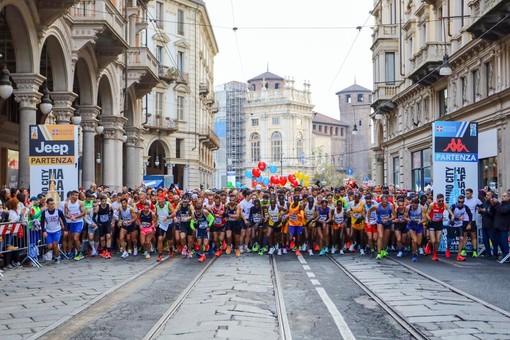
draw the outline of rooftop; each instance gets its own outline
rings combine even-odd
[[[337,92],[336,95],[343,94],[341,93],[359,92],[366,92],[370,93],[373,91],[357,84],[354,84],[344,89]]]
[[[277,75],[268,71],[248,80],[248,83],[253,82],[251,81],[264,80],[262,79],[269,80],[284,80],[284,78]]]
[[[349,124],[323,114],[317,112],[313,112],[312,124],[313,123],[324,124],[340,126],[349,126]]]

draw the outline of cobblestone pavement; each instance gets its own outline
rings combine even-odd
[[[156,261],[147,261],[140,257],[124,260],[117,258],[107,260],[96,258],[86,259],[79,261],[63,261],[59,266],[52,263],[46,264],[40,269],[33,267],[24,267],[4,272],[4,277],[0,279],[0,336],[1,340],[27,338],[60,320],[70,316],[91,304],[104,293],[122,283],[131,277],[140,273]]]
[[[379,263],[363,257],[355,257],[348,256],[337,258],[353,275],[367,286],[410,322],[432,339],[494,339],[510,339],[510,313],[504,311],[499,312],[469,298],[464,295],[459,294],[396,263],[385,259]]]
[[[278,321],[270,265],[267,257],[260,257],[254,255],[241,257],[220,257],[199,281],[178,311],[167,323],[160,335],[159,339],[187,339],[194,338],[209,339],[213,338],[226,339],[261,339],[270,340],[279,338],[278,327]]]

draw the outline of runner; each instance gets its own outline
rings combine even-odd
[[[401,258],[404,253],[404,246],[407,241],[407,223],[405,219],[405,214],[406,208],[405,203],[403,198],[397,200],[397,206],[395,210],[395,217],[393,220],[394,224],[394,228],[398,253],[397,252],[397,257]]]
[[[52,253],[52,257],[55,264],[60,264],[60,255],[59,244],[62,234],[62,230],[66,230],[66,219],[62,211],[55,208],[55,203],[53,198],[46,199],[47,209],[43,212],[41,222],[41,228],[48,248]]]
[[[75,248],[78,253],[75,257],[71,254],[70,259],[74,257],[74,261],[78,261],[84,258],[81,248],[80,236],[82,232],[83,228],[83,218],[86,214],[84,205],[82,201],[78,200],[78,191],[72,191],[70,198],[70,200],[65,203],[64,210],[64,214],[68,220],[69,233],[71,233]]]
[[[281,224],[281,215],[279,206],[277,204],[275,196],[271,196],[269,200],[270,204],[267,211],[268,215],[266,217],[266,222],[267,226],[265,235],[268,241],[270,249],[268,253],[271,255],[276,251],[274,240],[277,233],[280,228]]]
[[[328,251],[328,244],[324,242],[327,240],[326,234],[327,236],[329,233],[329,223],[331,220],[331,210],[328,206],[328,202],[327,198],[322,198],[320,202],[320,206],[317,206],[316,232],[317,234],[318,242],[320,249],[319,255],[324,256]]]
[[[342,255],[344,254],[342,247],[343,247],[343,238],[342,240],[343,229],[345,225],[345,211],[343,205],[343,200],[336,200],[336,208],[333,210],[332,215],[333,224],[332,227],[332,240],[331,253],[334,254],[336,253],[336,250],[339,250],[339,254]]]
[[[101,194],[99,196],[100,202],[98,206],[94,209],[93,219],[98,226],[100,241],[102,252],[100,255],[101,258],[111,259],[112,239],[113,210],[112,205],[108,203],[105,195]]]
[[[228,218],[226,224],[226,236],[227,244],[226,253],[230,255],[233,246],[232,241],[232,234],[234,234],[236,245],[235,255],[240,257],[240,248],[241,230],[242,228],[240,220],[242,212],[240,207],[237,203],[237,198],[235,194],[231,194],[229,197],[229,202],[227,205],[226,210]]]
[[[193,213],[193,207],[191,207],[189,203],[188,196],[184,195],[180,203],[175,210],[177,215],[179,226],[179,236],[181,243],[181,254],[190,258],[192,257],[193,247],[193,231],[190,226],[191,220]]]
[[[126,198],[121,198],[120,203],[122,204],[119,208],[119,217],[118,225],[121,229],[120,228],[119,245],[119,250],[121,253],[121,258],[126,258],[130,255],[127,250],[128,246],[132,246],[133,251],[133,255],[137,256],[137,240],[136,236],[135,223],[137,216],[132,207],[128,205]]]
[[[157,249],[158,253],[157,262],[163,261],[163,245],[164,241],[168,241],[169,252],[169,256],[172,257],[173,255],[173,245],[169,243],[173,238],[172,226],[173,222],[174,213],[171,208],[171,206],[165,199],[165,195],[161,193],[158,197],[158,201],[156,205],[157,227],[156,236],[157,234]]]
[[[392,203],[390,203],[388,195],[384,194],[380,196],[381,202],[375,210],[377,214],[377,228],[379,236],[378,242],[378,246],[379,254],[376,256],[380,259],[388,255],[387,247],[390,238],[391,232],[393,225],[393,220],[396,216],[395,209]]]
[[[419,204],[419,198],[414,198],[410,206],[406,208],[406,211],[404,217],[407,222],[407,229],[412,241],[412,261],[415,262],[418,260],[418,248],[421,244],[423,233],[423,223],[426,219],[426,212],[424,208]]]
[[[459,246],[461,256],[466,256],[466,252],[465,248],[467,241],[468,236],[471,240],[472,248],[472,257],[474,258],[478,257],[477,248],[477,220],[478,212],[484,207],[480,199],[473,197],[473,190],[469,188],[464,192],[466,193],[465,202],[465,206],[467,206],[471,212],[472,218],[471,223],[463,227],[463,242]]]
[[[299,200],[299,195],[293,195],[293,201],[289,207],[288,215],[289,227],[288,231],[291,238],[290,249],[295,252],[296,256],[301,255],[301,246],[303,242],[302,238],[303,228],[304,213],[301,208]],[[329,208],[328,211],[329,214]]]
[[[372,195],[368,192],[365,196],[365,201],[364,205],[366,218],[365,219],[366,224],[365,229],[370,249],[370,254],[372,258],[375,253],[375,244],[378,243],[378,256],[380,260],[381,249],[379,246],[379,240],[382,240],[382,233],[378,232],[377,220],[378,218],[376,208],[377,210],[378,205],[376,201],[372,199]]]
[[[443,231],[443,222],[444,212],[447,211],[451,219],[453,218],[453,214],[449,208],[444,204],[444,194],[437,194],[436,201],[429,205],[427,212],[429,235],[431,242],[433,250],[432,251],[432,261],[439,261],[437,254],[439,246]]]
[[[317,236],[316,220],[318,216],[316,203],[315,205],[314,200],[314,196],[307,196],[307,204],[303,207],[305,222],[304,226],[305,236],[305,242],[303,245],[303,251],[308,251],[309,255],[312,256],[314,255],[313,250],[313,246]]]
[[[140,233],[140,243],[145,249],[144,255],[145,259],[150,259],[151,244],[150,240],[154,237],[155,231],[154,223],[156,220],[155,214],[150,210],[150,206],[151,206],[150,202],[145,202],[142,210],[139,215]],[[127,206],[127,200],[126,203]]]
[[[459,246],[463,244],[464,238],[462,231],[467,230],[467,226],[472,222],[472,217],[471,210],[464,205],[465,199],[464,195],[459,195],[457,199],[457,203],[451,206],[450,209],[453,214],[453,221],[450,222],[450,227],[448,227],[447,248],[445,254],[445,258],[450,258],[451,254],[451,244],[454,239],[459,238]],[[460,254],[460,248],[458,248],[459,253],[457,254],[456,261],[465,261],[465,257]]]
[[[357,192],[353,194],[354,199],[350,203],[349,209],[349,213],[351,218],[352,232],[352,239],[353,241],[349,248],[349,252],[355,252],[355,245],[360,247],[360,255],[365,255],[364,249],[366,245],[365,242],[364,232],[365,226],[365,215],[364,202],[360,201],[361,195]]]
[[[199,262],[203,262],[207,259],[205,254],[209,249],[209,240],[208,235],[211,227],[214,222],[214,216],[207,210],[202,208],[202,203],[198,202],[195,206],[193,214],[193,218],[191,221],[191,228],[195,230],[198,247]]]
[[[253,231],[257,230],[263,225],[265,218],[264,212],[259,199],[253,200],[253,205],[250,209],[248,220],[250,227]],[[266,250],[267,252],[267,247],[262,242],[262,238],[261,236],[259,243],[257,242],[253,245],[252,252],[258,252],[259,255],[263,255]],[[262,235],[261,231],[259,234]]]
[[[214,201],[213,205],[209,207],[209,211],[211,211],[214,216],[214,222],[212,228],[212,239],[214,243],[215,247],[215,256],[221,256],[222,252],[226,250],[226,242],[224,241],[225,235],[225,225],[226,221],[225,216],[225,206],[221,202],[221,196],[217,194],[214,197]]]

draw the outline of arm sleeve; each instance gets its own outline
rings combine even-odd
[[[471,209],[468,207],[466,207],[466,212],[468,216],[469,220],[469,222],[472,222],[473,220],[473,216],[471,212]]]
[[[60,210],[58,210],[59,217],[62,219],[63,223],[65,228],[67,229],[67,222],[63,212]]]
[[[208,226],[211,227],[214,222],[214,215],[212,213],[208,213],[210,214],[206,216],[208,217],[206,217],[209,223]]]
[[[43,214],[42,213],[41,222],[41,229],[43,234],[45,231],[45,227],[46,221],[45,216],[47,215]]]

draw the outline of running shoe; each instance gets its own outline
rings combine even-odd
[[[238,247],[235,251],[235,256],[238,257],[241,255],[240,250]]]
[[[299,249],[297,250],[296,250],[295,254],[296,256],[300,256],[301,255],[301,251]]]
[[[478,255],[477,251],[473,251],[472,256],[473,258],[477,258],[478,256]]]
[[[195,243],[194,246],[195,251],[199,251],[199,247],[198,243]]]
[[[456,258],[457,261],[464,261],[466,260],[465,257],[464,257],[460,254],[458,254]]]
[[[260,249],[260,247],[258,243],[257,242],[253,245],[252,250],[254,252],[258,252]]]
[[[58,264],[56,265],[60,264],[60,259],[58,258],[54,258],[56,259],[53,259],[54,264]]]
[[[137,256],[138,254],[138,248],[136,247],[134,247],[133,252],[133,256]]]
[[[308,247],[308,245],[306,241],[302,246],[302,251],[306,252]]]
[[[74,258],[75,261],[79,261],[83,259],[84,257],[82,253],[81,252],[77,254]]]
[[[91,256],[93,257],[98,256],[98,254],[97,250],[93,250],[95,251],[92,251]]]
[[[169,256],[172,257],[174,256],[174,249],[172,248],[170,248],[169,252]]]
[[[364,256],[365,254],[365,253],[364,249],[360,249],[360,255]]]
[[[188,259],[192,259],[193,255],[193,253],[192,252],[188,252],[187,257]]]
[[[106,254],[104,258],[107,259],[111,259],[112,257],[111,258],[111,253],[108,251],[106,251]]]
[[[268,254],[271,255],[273,255],[276,249],[274,248],[276,247],[271,247],[269,250]]]
[[[129,255],[130,254],[126,251],[124,251],[121,256],[121,258],[127,258]]]
[[[381,253],[379,253],[378,255],[377,253],[376,260],[381,260],[383,257]]]
[[[222,241],[222,245],[221,248],[224,252],[227,248],[227,245],[225,241]]]
[[[263,256],[264,254],[264,252],[261,248],[258,253],[259,256]]]
[[[336,247],[332,246],[331,249],[331,254],[335,254],[336,252]]]
[[[445,253],[445,257],[448,258],[452,257],[451,256],[450,249],[447,249]]]
[[[461,256],[466,256],[466,252],[464,248],[460,253]]]
[[[107,252],[105,248],[100,254],[99,256],[102,258],[104,258],[106,256],[106,252]]]
[[[205,252],[209,252],[210,248],[210,245],[208,244],[204,246],[204,250]]]
[[[424,251],[422,247],[420,247],[419,250],[419,255],[424,255]]]
[[[184,247],[183,246],[181,254],[183,256],[187,256],[188,254],[187,249],[188,248]]]
[[[162,255],[158,255],[157,260],[157,262],[161,262],[164,258]]]
[[[182,245],[179,244],[177,248],[177,252],[180,253],[181,253],[183,249]]]
[[[325,248],[322,248],[320,252],[319,251],[319,256],[324,256],[326,253]]]
[[[427,243],[427,244],[424,251],[425,251],[425,255],[430,255],[431,253],[431,243]]]
[[[320,251],[321,250],[318,244],[314,244],[313,247],[313,251]]]
[[[437,254],[433,254],[432,259],[434,261],[439,261],[439,257],[438,259]]]
[[[355,252],[354,245],[355,244],[351,244],[349,247],[349,251],[351,252]]]
[[[344,255],[344,251],[342,249],[339,251],[339,255]]]
[[[67,255],[67,256],[69,260],[73,260],[75,256],[76,255],[72,252],[69,252]]]
[[[128,254],[132,255],[130,254],[132,254],[132,250],[130,247],[128,250]]]
[[[215,252],[215,256],[218,257],[222,255],[222,250],[220,249]]]
[[[231,245],[230,245],[228,246],[227,246],[226,250],[226,254],[230,254],[231,252]]]
[[[400,258],[403,256],[403,252],[401,250],[397,253],[397,257]]]
[[[313,256],[314,254],[312,249],[308,249],[308,252],[309,256]]]
[[[282,254],[282,250],[280,249],[278,249],[277,254],[279,256],[283,255]]]
[[[286,247],[285,246],[282,250],[283,254],[287,254],[288,251]]]
[[[293,237],[290,243],[290,248],[293,249],[295,249],[296,248],[295,243],[295,238]],[[296,250],[292,250],[294,251]]]
[[[206,259],[206,258],[205,254],[203,254],[199,257],[198,261],[200,262],[204,262]]]
[[[389,254],[387,250],[383,249],[381,252],[383,255],[383,257],[389,256],[387,255]]]
[[[412,258],[413,263],[414,262],[417,262],[418,258],[417,254],[414,254]]]

